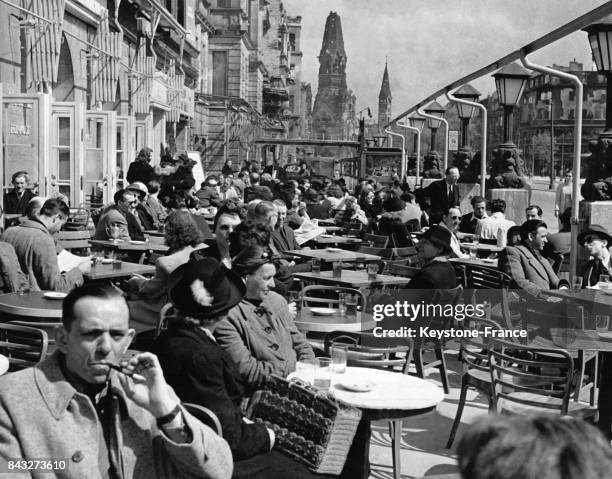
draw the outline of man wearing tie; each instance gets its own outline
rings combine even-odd
[[[430,199],[430,224],[436,224],[440,222],[444,214],[450,207],[460,205],[459,189],[457,184],[459,177],[459,170],[455,167],[448,167],[445,172],[445,179],[434,182],[428,187],[428,195]]]

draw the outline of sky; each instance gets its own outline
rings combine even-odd
[[[335,11],[341,19],[347,62],[347,85],[356,94],[358,111],[369,106],[376,118],[378,110],[378,97],[387,56],[392,96],[392,116],[398,115],[432,93],[450,83],[485,66],[606,2],[599,0],[282,0],[289,16],[302,16],[301,48],[303,53],[302,68],[302,80],[312,84],[313,100],[317,90],[318,62],[326,19],[330,11]],[[592,69],[592,61],[585,32],[578,31],[530,55],[530,61],[546,65],[567,65],[573,58],[583,63],[585,71]],[[484,95],[495,90],[494,81],[489,75],[471,83]],[[439,98],[438,102],[445,104],[447,99]]]

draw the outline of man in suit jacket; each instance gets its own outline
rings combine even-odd
[[[444,213],[449,207],[459,205],[460,201],[459,189],[457,183],[459,176],[459,170],[455,167],[449,167],[445,172],[446,179],[434,182],[427,188],[430,201],[430,223],[435,224],[440,222]]]
[[[533,296],[538,297],[543,290],[557,289],[559,285],[559,279],[546,259],[542,257],[541,253],[547,241],[547,225],[540,220],[528,220],[521,227],[521,245],[506,247],[499,255],[499,269],[510,275],[521,289]]]

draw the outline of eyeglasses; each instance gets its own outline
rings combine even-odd
[[[136,206],[140,203],[139,202],[138,200],[134,200],[132,201],[128,201],[127,204],[134,206]]]
[[[220,225],[219,228],[221,230],[229,230],[233,227],[230,225]]]
[[[461,219],[461,216],[451,216],[450,218],[454,220],[459,219]]]

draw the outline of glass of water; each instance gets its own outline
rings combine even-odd
[[[321,270],[321,259],[319,258],[313,258],[311,264],[311,269],[313,274],[320,274]]]
[[[348,345],[344,344],[333,344],[330,349],[332,373],[339,374],[345,373],[347,364],[347,359]]]
[[[339,299],[339,306],[338,304],[339,311],[339,315],[343,317],[346,315],[347,309],[346,298],[347,294],[345,293],[339,293],[338,297]]]
[[[604,333],[609,331],[610,316],[606,315],[596,315],[596,331],[599,333]]]
[[[572,289],[574,290],[578,290],[582,289],[583,277],[581,276],[574,276],[572,284]]]
[[[314,385],[314,387],[322,391],[328,391],[331,385],[331,358],[318,357],[320,358],[315,358]]]

